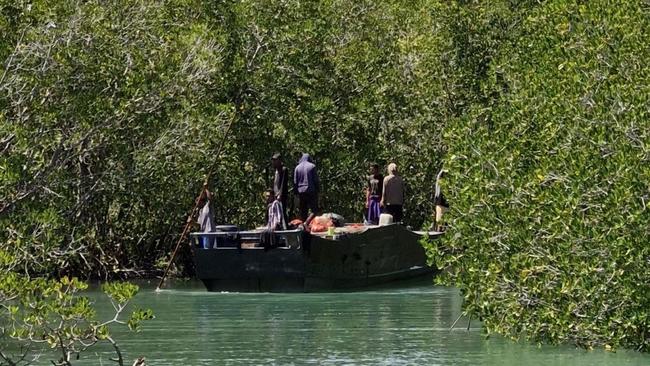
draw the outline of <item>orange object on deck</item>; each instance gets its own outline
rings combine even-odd
[[[296,219],[292,220],[289,224],[289,225],[296,226],[296,227],[304,223],[303,222],[303,221],[299,219]]]
[[[313,223],[310,227],[310,231],[313,232],[323,232],[327,231],[327,226],[317,223]]]
[[[310,225],[310,231],[313,232],[323,232],[327,231],[327,228],[331,227],[335,227],[335,225],[332,219],[324,216],[316,216],[312,221]]]

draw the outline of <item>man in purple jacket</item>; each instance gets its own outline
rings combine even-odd
[[[294,171],[294,187],[299,197],[299,213],[301,220],[303,220],[307,227],[318,212],[318,195],[320,187],[320,184],[315,165],[311,160],[311,158],[309,154],[304,153]],[[311,210],[311,214],[308,216],[309,210]]]

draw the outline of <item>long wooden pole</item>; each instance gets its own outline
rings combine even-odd
[[[213,171],[211,168],[206,177],[203,186],[199,195],[196,199],[193,207],[188,217],[184,228],[177,242],[169,262],[162,277],[161,278],[155,291],[159,291],[163,284],[174,261],[182,243],[186,237],[197,214],[199,206],[206,194]],[[218,159],[223,149],[227,137],[233,124],[236,115],[233,115],[223,136],[219,147],[213,158]]]
[[[159,283],[155,291],[159,291],[164,282],[173,263],[181,244],[185,238],[190,228],[196,214],[199,204],[202,200],[205,194],[205,185],[200,194],[197,198],[191,212],[187,219],[186,224],[177,242],[171,258]]]

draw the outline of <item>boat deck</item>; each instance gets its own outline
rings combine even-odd
[[[264,249],[260,244],[262,235],[266,232],[266,228],[261,227],[251,230],[234,231],[224,232],[220,231],[212,232],[197,232],[189,234],[196,246],[205,249]],[[301,239],[300,237],[306,233],[311,236],[327,240],[340,241],[351,236],[363,234],[370,230],[383,228],[378,225],[348,224],[342,227],[335,227],[333,235],[327,232],[306,232],[302,229],[284,230],[277,230],[272,233],[287,245],[277,247],[288,249],[301,247],[298,243]],[[409,231],[420,236],[428,236],[434,238],[442,235],[442,232],[434,231]],[[211,238],[209,248],[201,245],[203,238]],[[234,244],[236,240],[237,245]]]

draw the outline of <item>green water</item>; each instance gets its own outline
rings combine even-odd
[[[466,319],[461,319],[454,330],[450,331],[451,325],[460,313],[461,301],[457,290],[422,283],[405,288],[387,288],[357,293],[270,294],[207,293],[198,282],[183,284],[172,284],[170,288],[157,293],[153,290],[154,284],[144,284],[135,304],[145,304],[154,309],[157,319],[145,323],[141,332],[137,334],[119,331],[114,332],[129,361],[144,355],[149,365],[650,365],[650,356],[627,351],[613,353],[602,351],[587,352],[570,346],[556,347],[514,343],[499,337],[485,339],[478,322],[473,321],[468,332]],[[110,365],[108,348],[98,347],[84,356],[77,364],[90,365]]]

